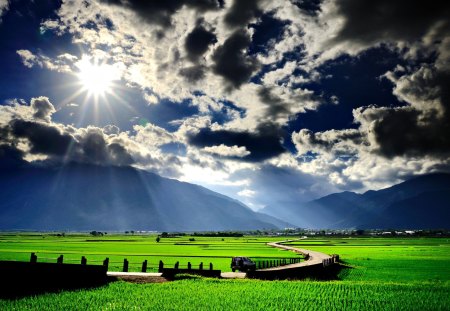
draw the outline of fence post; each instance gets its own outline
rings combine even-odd
[[[213,270],[213,265],[214,264],[210,263],[210,270]]]
[[[103,262],[103,266],[107,268],[105,269],[108,270],[109,263],[109,259],[107,256]]]
[[[59,264],[63,264],[63,255],[60,255],[57,259],[57,263]]]
[[[141,271],[145,273],[147,269],[147,260],[144,260],[143,262]]]
[[[82,256],[81,259],[81,265],[86,265],[87,264],[87,260],[85,256]]]
[[[175,269],[179,269],[179,262],[177,261],[174,266]]]
[[[192,268],[191,262],[188,262],[188,270],[191,270]]]
[[[203,263],[202,261],[199,265],[199,270],[203,270]]]
[[[35,253],[31,253],[30,262],[32,263],[36,263],[37,261],[37,255],[36,257]]]
[[[123,266],[123,272],[128,272],[128,269],[129,263],[127,259],[124,259]]]
[[[160,260],[159,263],[159,267],[158,272],[162,273],[164,268],[164,264],[162,260]]]

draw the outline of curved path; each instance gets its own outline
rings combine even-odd
[[[292,242],[296,240],[286,240],[277,242],[267,243],[268,246],[274,247],[298,253],[305,255],[309,255],[308,260],[299,263],[291,264],[269,268],[259,269],[253,272],[267,274],[267,273],[274,274],[284,273],[291,274],[289,273],[295,274],[294,270],[295,271],[300,271],[297,269],[304,267],[317,267],[324,266],[324,260],[328,260],[333,263],[333,257],[326,254],[315,251],[304,249],[302,249],[284,245],[281,243]],[[122,272],[107,272],[108,276],[122,277],[125,276],[133,276],[137,277],[148,278],[161,277],[161,273]],[[246,273],[240,272],[223,272],[221,275],[222,278],[244,278],[247,276]]]
[[[331,259],[332,257],[326,254],[315,251],[305,249],[301,249],[281,244],[287,242],[292,242],[295,240],[288,240],[286,241],[281,241],[277,242],[267,243],[269,246],[278,248],[291,251],[305,255],[309,255],[308,260],[298,263],[275,267],[256,270],[259,271],[271,271],[284,270],[295,269],[306,266],[323,265],[323,260],[327,259]]]

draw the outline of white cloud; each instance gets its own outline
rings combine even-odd
[[[9,8],[9,1],[7,0],[0,0],[0,19],[1,17]],[[1,18],[0,21],[1,23]]]
[[[68,73],[73,71],[73,63],[76,59],[76,57],[67,53],[59,55],[55,60],[51,58],[41,54],[34,54],[28,50],[19,50],[15,52],[21,57],[22,62],[26,67],[31,68],[34,66],[36,66],[47,69],[53,71]]]
[[[250,189],[244,189],[240,191],[237,194],[242,197],[246,197],[251,198],[255,196],[257,192]]]
[[[208,153],[221,156],[228,157],[244,157],[250,155],[250,152],[243,146],[227,146],[223,144],[219,145],[207,147],[204,147],[202,150]]]

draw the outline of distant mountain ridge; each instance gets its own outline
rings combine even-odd
[[[99,230],[103,231],[112,230],[202,231],[200,230],[242,230],[282,228],[290,225],[271,216],[255,212],[240,202],[200,186],[165,178],[152,173],[128,167],[105,167],[92,165],[71,163],[61,168],[33,167],[2,169],[0,176],[0,230],[24,229],[29,230]]]
[[[361,194],[350,192],[335,193],[303,204],[287,204],[282,207],[266,207],[263,212],[291,222],[300,227],[311,228],[329,228],[333,229],[354,228],[400,228],[428,229],[437,228],[450,228],[450,174],[438,173],[416,177],[388,188],[376,191],[371,190]]]

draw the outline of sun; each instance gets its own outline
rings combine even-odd
[[[77,76],[81,84],[83,90],[94,96],[103,95],[107,93],[111,93],[113,88],[113,82],[119,79],[120,77],[118,69],[112,65],[100,63],[94,59],[93,61],[90,57],[84,56],[76,65],[79,71],[77,74]]]

